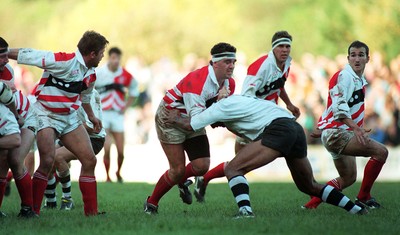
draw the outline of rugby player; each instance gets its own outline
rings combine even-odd
[[[36,92],[37,101],[34,105],[35,111],[38,117],[38,126],[37,141],[40,157],[40,164],[33,176],[32,182],[33,188],[33,210],[39,215],[44,192],[47,186],[48,175],[52,168],[55,156],[55,141],[58,137],[67,149],[73,153],[82,163],[81,175],[79,181],[84,207],[84,212],[86,216],[98,214],[97,201],[97,187],[94,172],[96,159],[90,143],[89,136],[78,118],[76,110],[82,105],[89,119],[93,123],[95,132],[99,132],[102,127],[101,121],[95,116],[90,105],[90,99],[96,78],[94,69],[103,57],[105,48],[108,43],[105,37],[94,31],[86,31],[78,43],[78,50],[74,53],[55,53],[27,48],[11,49],[9,53],[9,58],[14,59],[20,64],[33,65],[45,69]]]
[[[341,191],[350,186],[356,181],[357,171],[355,157],[361,156],[370,158],[364,169],[364,175],[359,193],[357,194],[356,204],[365,206],[371,209],[382,207],[370,193],[373,185],[379,174],[388,156],[388,150],[384,145],[370,138],[367,132],[363,127],[365,105],[364,101],[367,82],[364,75],[365,66],[369,61],[369,48],[365,43],[358,41],[353,41],[348,48],[348,63],[343,70],[339,71],[330,79],[327,106],[318,123],[318,129],[322,131],[321,140],[325,147],[332,156],[335,166],[340,176],[331,180],[327,183]],[[317,208],[321,201],[314,197],[303,207],[310,209]]]
[[[288,110],[297,118],[300,116],[300,110],[291,101],[285,89],[285,83],[289,75],[291,60],[290,54],[291,50],[292,36],[286,31],[277,31],[273,36],[271,40],[271,49],[268,54],[260,57],[249,66],[246,78],[244,82],[241,94],[271,101],[277,104],[280,97],[283,100]],[[194,194],[198,202],[204,202],[205,200],[206,187],[211,180],[215,178],[225,177],[224,170],[227,162],[223,162],[218,165],[209,171],[203,176],[196,177],[194,192]],[[237,137],[235,144],[235,153],[238,153],[243,146],[249,142],[240,137]]]
[[[198,130],[194,132],[171,126],[167,126],[162,119],[163,119],[166,110],[176,110],[183,115],[193,117],[198,115],[214,102],[222,97],[226,97],[234,92],[235,84],[232,76],[236,60],[236,47],[224,42],[214,45],[211,51],[212,58],[208,66],[203,67],[190,73],[184,78],[173,88],[167,91],[158,108],[155,119],[158,138],[170,164],[170,169],[165,172],[160,178],[156,185],[152,195],[147,198],[144,205],[144,211],[148,214],[156,214],[158,210],[158,204],[160,199],[164,195],[177,183],[181,194],[180,195],[184,203],[192,204],[192,196],[189,190],[188,185],[184,183],[189,177],[202,175],[208,171],[210,162],[209,142],[204,128]],[[190,162],[185,168],[185,152],[187,153]]]
[[[122,52],[118,47],[113,47],[108,51],[109,59],[105,65],[96,69],[96,73],[98,80],[95,85],[95,87],[100,93],[103,106],[103,125],[106,129],[107,133],[106,140],[104,147],[104,155],[103,160],[107,176],[107,182],[112,182],[109,175],[110,163],[110,150],[113,139],[117,149],[118,157],[118,168],[116,174],[118,182],[122,183],[121,170],[124,159],[124,113],[134,102],[135,98],[139,96],[138,84],[136,80],[127,70],[120,65],[121,61]],[[126,90],[129,95],[126,101]]]
[[[254,217],[250,202],[249,191],[249,185],[244,175],[253,170],[268,164],[277,158],[284,157],[291,172],[294,181],[299,190],[307,194],[319,197],[324,201],[330,204],[341,207],[353,214],[363,214],[368,213],[367,209],[361,207],[355,204],[338,190],[331,186],[318,184],[314,179],[311,166],[307,157],[307,148],[306,139],[303,128],[295,121],[295,117],[282,108],[272,102],[263,100],[253,97],[235,95],[219,101],[198,115],[190,117],[185,117],[174,111],[167,111],[163,119],[164,123],[171,125],[178,126],[189,131],[195,131],[217,122],[222,122],[228,130],[245,139],[252,142],[246,145],[225,168],[225,174],[229,182],[229,185],[239,208],[239,212],[235,218]]]

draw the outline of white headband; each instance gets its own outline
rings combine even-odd
[[[220,53],[212,55],[212,62],[216,62],[226,59],[236,59],[236,53],[234,52],[223,52],[221,53]]]
[[[6,48],[0,49],[0,54],[5,54],[9,52],[9,50],[7,46]]]
[[[291,41],[292,42],[289,38],[280,38],[278,39],[273,42],[272,43],[272,50],[276,48],[277,46],[282,45],[291,45]]]

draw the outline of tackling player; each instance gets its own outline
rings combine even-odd
[[[78,49],[75,53],[56,53],[26,48],[16,49],[10,49],[9,58],[15,59],[21,64],[33,65],[45,69],[36,92],[37,101],[34,105],[38,120],[37,143],[40,155],[40,164],[32,179],[33,189],[33,209],[38,215],[48,179],[48,175],[53,166],[55,154],[55,141],[58,137],[67,149],[74,153],[82,164],[81,174],[79,184],[82,194],[85,215],[98,215],[97,200],[97,187],[94,172],[96,161],[86,130],[79,121],[76,110],[82,105],[90,120],[94,125],[95,132],[99,132],[102,127],[101,121],[95,116],[90,105],[90,99],[96,77],[94,68],[98,65],[104,54],[105,48],[108,42],[105,37],[93,31],[86,31],[77,45]]]
[[[231,189],[239,208],[239,212],[235,218],[254,217],[250,202],[249,191],[249,185],[244,175],[253,170],[268,164],[277,158],[284,157],[292,175],[294,181],[299,190],[307,194],[319,197],[324,201],[330,204],[341,207],[353,214],[364,214],[369,212],[366,209],[354,204],[349,198],[344,195],[338,190],[331,186],[318,184],[314,179],[311,166],[307,156],[307,148],[306,139],[303,128],[295,121],[295,117],[283,109],[272,102],[245,96],[231,96],[219,101],[198,115],[190,117],[184,117],[174,111],[168,111],[167,116],[163,121],[171,125],[178,126],[187,130],[195,131],[217,122],[222,122],[228,130],[252,142],[246,145],[225,168],[225,173]]]
[[[331,154],[336,168],[340,176],[328,182],[328,184],[340,190],[347,188],[355,182],[357,174],[356,161],[355,156],[371,157],[364,169],[364,177],[357,198],[356,203],[367,207],[371,209],[380,208],[380,205],[370,194],[371,189],[381,170],[388,156],[388,151],[385,146],[368,137],[367,131],[363,129],[364,115],[364,109],[365,87],[367,83],[364,76],[364,70],[366,65],[369,61],[369,48],[365,43],[358,41],[354,41],[348,48],[348,63],[343,70],[339,71],[330,79],[328,99],[327,107],[320,119],[318,125],[318,129],[322,131],[321,140],[325,147]],[[313,198],[303,207],[308,209],[316,208],[322,202],[317,198]]]
[[[210,158],[209,143],[204,127],[194,132],[188,131],[172,126],[167,126],[163,119],[167,110],[176,110],[183,115],[192,117],[198,115],[219,98],[227,96],[234,92],[235,84],[232,76],[236,60],[236,48],[227,43],[217,43],[211,50],[211,54],[212,58],[209,65],[201,68],[190,73],[184,78],[173,88],[168,91],[161,102],[156,114],[155,120],[157,133],[162,147],[169,161],[170,167],[160,178],[156,185],[152,195],[148,197],[144,205],[144,211],[149,214],[156,214],[158,210],[158,204],[161,197],[165,194],[177,183],[181,194],[180,195],[184,203],[192,204],[192,197],[187,185],[184,183],[188,177],[203,175],[209,169]],[[185,168],[185,152],[187,153],[190,162]]]
[[[286,91],[284,86],[289,74],[291,59],[290,54],[291,50],[292,36],[286,31],[278,31],[273,36],[271,42],[271,51],[266,55],[260,57],[248,67],[248,70],[246,78],[244,82],[241,94],[271,101],[277,104],[280,97],[283,100],[288,110],[297,118],[300,116],[300,109],[293,105]],[[196,177],[194,194],[198,202],[204,202],[205,198],[206,188],[211,179],[223,177],[225,176],[224,171],[227,162],[223,162],[209,171],[203,176]],[[238,153],[248,142],[237,136],[235,144],[235,153]]]
[[[107,182],[112,182],[109,175],[110,161],[110,149],[113,138],[114,140],[118,155],[118,169],[116,173],[118,182],[123,182],[123,180],[120,173],[124,159],[124,112],[131,106],[135,99],[139,94],[137,81],[133,76],[120,65],[122,52],[118,47],[113,47],[108,51],[109,59],[105,65],[96,69],[96,73],[98,80],[95,85],[101,96],[101,100],[103,107],[103,125],[106,129],[107,133],[106,140],[104,147],[104,156],[103,161],[105,166],[107,177]],[[128,99],[125,101],[126,89],[128,92]]]

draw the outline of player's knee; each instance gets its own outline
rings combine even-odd
[[[169,176],[171,180],[175,183],[177,183],[183,176],[184,178],[185,170],[185,165],[180,165],[178,166],[172,167],[169,171]]]
[[[341,188],[343,189],[348,187],[352,185],[356,182],[357,177],[356,173],[351,173],[353,174],[344,175],[346,176],[341,176],[342,179],[342,183]]]
[[[192,162],[192,166],[194,171],[196,174],[197,175],[203,175],[209,170],[210,162],[209,160],[206,160],[202,161],[198,161],[195,163]]]
[[[379,149],[379,153],[377,157],[376,155],[377,160],[382,161],[380,162],[385,162],[387,158],[389,153],[387,148],[384,146],[383,146]]]
[[[40,162],[40,169],[45,173],[46,173],[50,172],[53,166],[54,162],[54,158],[52,156],[48,156],[44,157],[45,156],[41,157]]]
[[[95,169],[97,162],[97,160],[95,156],[90,156],[92,157],[88,157],[84,159],[80,158],[83,160],[81,160],[82,168],[88,170],[90,170]]]

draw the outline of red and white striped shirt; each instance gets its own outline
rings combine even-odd
[[[172,109],[178,109],[181,113],[193,116],[202,112],[214,102],[217,100],[219,90],[223,87],[219,85],[212,66],[208,65],[192,72],[191,72],[185,77],[173,88],[167,91],[163,99],[166,104],[166,107]],[[223,86],[227,87],[231,91],[230,95],[234,94],[235,86],[235,82],[233,78],[226,79]]]
[[[351,130],[348,126],[343,123],[338,121],[338,119],[345,118],[351,118],[359,127],[363,127],[364,115],[364,109],[365,87],[368,84],[364,76],[360,77],[355,73],[349,64],[347,64],[344,69],[336,73],[329,81],[329,92],[328,96],[327,107],[323,113],[318,123],[318,128],[322,130],[336,128]]]
[[[9,135],[14,134],[19,134],[20,132],[20,130],[16,119],[14,115],[4,104],[0,103],[0,137]]]
[[[242,91],[241,95],[256,97],[262,99],[269,100],[278,103],[278,99],[280,95],[281,91],[284,87],[287,78],[289,74],[290,68],[291,57],[288,57],[285,64],[284,71],[282,71],[277,65],[275,57],[271,50],[268,54],[261,57],[254,62],[249,66],[246,78],[243,85]]]
[[[24,118],[26,118],[27,117],[30,106],[30,102],[26,96],[19,90],[18,90],[13,94],[15,98],[15,103],[18,114]],[[0,74],[0,80],[14,82],[14,72],[12,68],[9,64],[6,64],[3,71]]]
[[[44,72],[39,82],[35,95],[37,97],[37,101],[45,108],[50,111],[59,114],[67,114],[75,112],[81,105],[81,102],[86,103],[90,103],[91,92],[92,92],[96,78],[95,72],[94,68],[88,69],[79,50],[74,53],[65,53],[63,52],[55,53],[48,51],[44,51],[25,48],[19,50],[18,59],[18,63],[22,64],[31,65],[44,69]]]
[[[103,110],[111,110],[120,111],[125,108],[126,103],[125,100],[125,93],[123,89],[127,88],[129,97],[139,97],[138,84],[134,78],[128,71],[121,67],[120,67],[114,72],[109,70],[108,65],[106,64],[96,70],[97,79],[95,87],[99,91],[101,99]]]

